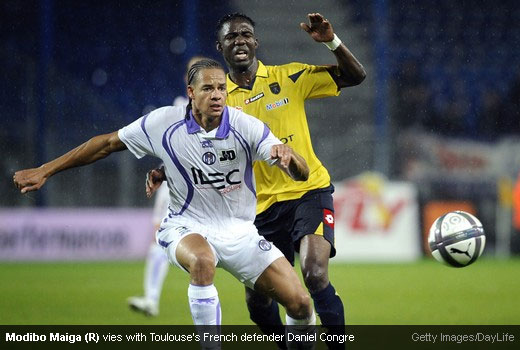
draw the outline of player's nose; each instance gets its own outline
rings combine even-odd
[[[244,45],[246,42],[246,38],[241,35],[238,35],[235,39],[235,45]]]
[[[211,96],[211,100],[216,101],[218,101],[222,99],[222,93],[218,92],[219,91],[214,91]]]

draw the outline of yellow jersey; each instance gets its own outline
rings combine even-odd
[[[307,191],[330,186],[330,177],[327,171],[315,154],[312,145],[304,105],[306,99],[316,98],[339,95],[340,91],[325,66],[317,66],[299,63],[291,63],[279,66],[266,66],[258,60],[258,68],[252,88],[240,88],[227,76],[227,105],[238,108],[264,122],[279,139],[294,149],[306,160],[310,170],[309,179],[305,182],[296,182],[279,169],[275,169],[264,162],[255,162],[254,167],[257,195],[257,214],[263,212],[276,202],[301,198]]]

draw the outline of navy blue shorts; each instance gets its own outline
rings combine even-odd
[[[270,241],[279,249],[280,249],[290,263],[294,266],[294,257],[295,251],[299,253],[300,241],[305,235],[312,234],[322,235],[331,245],[331,250],[330,257],[335,256],[336,252],[334,245],[334,213],[332,192],[333,194],[335,188],[331,184],[328,188],[312,190],[308,192],[299,199],[277,202],[256,217],[255,224],[260,234]]]

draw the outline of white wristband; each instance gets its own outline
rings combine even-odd
[[[324,45],[329,48],[329,50],[333,51],[337,49],[340,45],[342,42],[336,34],[334,34],[334,37],[332,41],[327,42],[323,42]]]

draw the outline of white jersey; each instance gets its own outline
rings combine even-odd
[[[138,159],[148,154],[160,158],[164,163],[170,194],[170,203],[168,217],[176,225],[196,226],[210,230],[215,233],[231,235],[243,232],[245,227],[250,228],[254,221],[256,206],[256,194],[252,163],[256,160],[269,161],[271,146],[281,143],[261,121],[234,108],[225,107],[219,127],[208,133],[198,125],[191,114],[189,118],[185,117],[185,107],[162,107],[140,118],[129,125],[119,130],[119,138]]]

